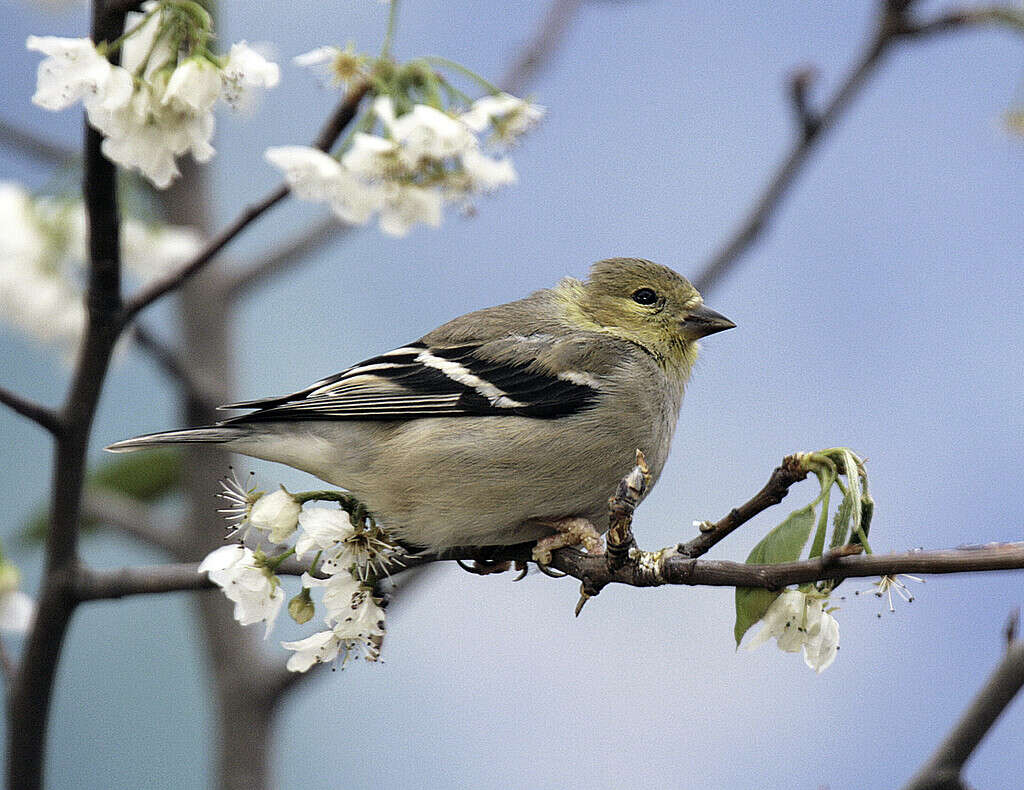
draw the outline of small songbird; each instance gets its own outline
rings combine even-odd
[[[637,449],[644,451],[654,485],[663,469],[700,338],[735,326],[730,320],[705,306],[696,288],[669,268],[642,259],[616,258],[595,263],[586,282],[571,278],[520,300],[462,315],[407,345],[372,358],[289,395],[232,404],[221,408],[253,410],[211,426],[157,433],[115,443],[106,449],[118,452],[174,443],[216,443],[231,451],[292,466],[353,493],[391,536],[408,545],[432,551],[451,547],[505,545],[537,540],[547,549],[584,542],[608,529],[608,501],[621,478],[632,470]]]

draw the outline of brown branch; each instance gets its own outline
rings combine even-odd
[[[62,429],[61,417],[54,410],[36,403],[4,387],[0,387],[0,402],[19,414],[35,422],[53,435],[59,435]]]
[[[281,185],[261,200],[246,207],[234,221],[211,239],[199,253],[177,270],[153,282],[136,293],[124,306],[123,320],[126,324],[141,311],[162,297],[175,290],[205,266],[226,246],[254,221],[287,196],[290,190],[287,185]],[[353,87],[326,122],[313,144],[318,149],[328,151],[346,126],[355,117],[360,103],[370,88],[366,83]]]
[[[960,774],[966,762],[1016,695],[1024,685],[1024,641],[1015,641],[1008,648],[1002,660],[955,726],[930,759],[905,786],[903,790],[950,790],[967,788]]]
[[[88,279],[86,289],[87,324],[85,334],[68,393],[58,417],[63,427],[57,438],[54,458],[49,527],[45,550],[45,570],[36,616],[8,699],[7,756],[8,787],[12,790],[41,790],[48,716],[56,670],[66,632],[75,604],[72,588],[78,560],[77,551],[86,454],[92,423],[113,348],[122,327],[121,304],[120,216],[117,199],[116,168],[101,152],[102,136],[84,122],[83,196],[87,220]],[[112,41],[123,31],[124,13],[105,11],[99,3],[93,5],[90,36],[95,42]]]
[[[109,570],[79,569],[73,589],[74,598],[80,602],[121,598],[130,595],[213,589],[217,586],[206,575],[198,572],[198,563],[176,563],[172,564],[131,567]]]
[[[609,584],[621,584],[636,587],[653,587],[671,585],[780,589],[789,585],[821,581],[903,574],[944,574],[1016,570],[1024,569],[1024,542],[1018,542],[888,554],[850,555],[844,548],[815,559],[768,565],[757,565],[731,561],[693,559],[677,554],[670,548],[657,553],[640,552],[618,569],[611,569],[605,555],[589,555],[575,549],[561,549],[553,552],[549,566],[576,578],[598,591]],[[181,590],[207,589],[210,585],[196,582],[198,562],[104,571],[87,571],[88,582],[76,584],[79,599],[86,600]],[[428,563],[457,559],[485,561],[506,560],[530,561],[533,544],[520,544],[515,546],[465,549],[434,556],[422,556],[404,566],[391,569],[392,576]],[[304,569],[283,564],[277,571],[282,575],[298,575]]]
[[[989,7],[978,7],[946,11],[929,20],[921,22],[911,22],[898,32],[905,37],[922,37],[956,31],[968,26],[1001,25],[1024,31],[1024,14],[1017,8],[996,5]]]
[[[352,226],[342,225],[333,215],[325,217],[318,222],[277,247],[255,262],[244,269],[231,275],[231,279],[226,285],[225,290],[229,298],[235,298],[246,295],[252,287],[263,285],[271,278],[285,273],[327,244],[342,238],[352,231]]]
[[[817,144],[830,131],[876,69],[892,45],[902,40],[922,38],[931,33],[945,32],[974,25],[1000,23],[1024,28],[1024,20],[1017,10],[1008,6],[948,12],[930,22],[916,23],[908,16],[915,0],[888,0],[881,3],[875,31],[855,64],[824,107],[816,112],[811,109],[806,96],[806,79],[802,84],[791,83],[791,96],[800,124],[800,134],[745,218],[724,245],[711,259],[694,280],[695,287],[705,293],[717,285],[766,229],[786,194]]]
[[[17,150],[18,152],[29,156],[46,164],[65,166],[79,158],[77,152],[67,147],[46,140],[30,131],[24,130],[4,119],[0,119],[0,146]]]
[[[179,385],[187,398],[194,402],[208,403],[215,406],[214,399],[205,393],[176,352],[166,344],[147,327],[137,321],[132,328],[131,335],[141,349],[145,351],[169,377]]]
[[[553,0],[539,26],[531,39],[497,82],[502,89],[516,96],[535,78],[537,74],[548,62],[563,42],[572,21],[582,4],[582,0]]]
[[[146,544],[163,550],[175,559],[185,559],[188,547],[180,529],[157,525],[153,508],[128,497],[122,496],[108,490],[86,490],[83,501],[83,516],[120,531]]]
[[[685,543],[679,544],[677,551],[680,555],[690,558],[695,558],[704,554],[739,527],[766,509],[782,501],[791,486],[805,479],[810,472],[802,468],[796,456],[790,455],[783,459],[782,464],[774,470],[769,480],[762,489],[747,502],[739,507],[733,509],[723,518],[716,523],[703,526],[699,536]]]

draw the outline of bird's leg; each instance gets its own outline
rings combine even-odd
[[[555,534],[539,539],[534,548],[532,554],[534,561],[544,565],[550,564],[551,559],[551,552],[563,547],[570,546],[582,545],[589,554],[603,554],[605,550],[604,542],[599,532],[588,519],[577,517],[572,517],[550,521],[542,521],[543,524],[556,530]]]

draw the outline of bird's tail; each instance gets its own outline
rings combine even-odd
[[[211,426],[198,428],[175,430],[145,435],[117,442],[105,448],[108,452],[123,453],[156,446],[168,444],[201,443],[225,443],[245,436],[249,433],[247,428],[240,426]]]

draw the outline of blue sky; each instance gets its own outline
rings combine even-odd
[[[1022,347],[1024,235],[1020,223],[1024,143],[1004,130],[1000,116],[1022,98],[1024,42],[1002,31],[979,31],[917,43],[895,51],[812,160],[766,236],[706,301],[739,326],[708,341],[687,395],[669,465],[635,523],[641,546],[655,549],[691,535],[693,519],[718,518],[755,491],[787,452],[845,444],[867,457],[877,506],[872,545],[880,551],[1021,539]],[[1019,574],[931,578],[892,616],[877,599],[848,595],[867,582],[842,586],[840,656],[821,677],[769,645],[754,653],[733,650],[731,591],[722,589],[608,589],[575,620],[576,583],[537,576],[477,578],[446,567],[391,612],[384,664],[320,672],[281,711],[273,760],[276,782],[283,787],[595,787],[671,783],[678,787],[894,787],[906,780],[933,749],[999,658],[1004,619],[1022,600]],[[647,257],[693,275],[740,219],[792,141],[793,126],[784,93],[787,75],[797,65],[819,66],[818,99],[834,86],[870,29],[873,2],[816,3],[767,3],[587,3],[556,58],[531,90],[549,117],[515,154],[521,184],[483,203],[472,220],[450,215],[441,230],[419,229],[403,241],[359,231],[246,301],[236,321],[238,397],[284,393],[417,336],[469,309],[508,301],[615,254]],[[75,618],[59,678],[50,750],[53,787],[205,787],[211,713],[186,595],[85,606]],[[334,100],[288,58],[325,42],[377,48],[387,12],[375,2],[225,3],[222,40],[274,41],[283,81],[249,120],[221,118],[214,169],[221,223],[277,181],[261,150],[309,139]],[[543,8],[530,2],[489,3],[406,2],[397,41],[398,57],[440,53],[493,77],[529,36]],[[26,34],[84,35],[84,8],[48,13],[6,1],[1,116],[76,145],[79,116],[47,114],[30,105],[37,56],[22,49]],[[46,495],[50,462],[43,432],[9,414],[0,414],[5,442],[0,487],[7,514],[0,528],[31,586],[38,577],[39,553],[8,538]],[[112,372],[95,426],[92,457],[116,438],[177,426],[173,394],[149,362],[129,353]],[[51,404],[63,396],[67,370],[48,349],[0,328],[4,384]],[[1017,699],[969,765],[966,777],[979,787],[1008,787],[1020,776],[1024,703]],[[319,217],[314,207],[294,202],[276,211],[231,248],[239,262]],[[159,560],[158,555],[110,536],[87,539],[83,554],[98,567]],[[791,507],[781,506],[719,545],[712,556],[739,560]],[[0,174],[41,188],[50,174],[3,151]],[[261,463],[260,478],[302,488],[310,478]],[[150,319],[172,333],[172,313],[161,305]],[[795,507],[812,496],[807,483],[786,502]]]

